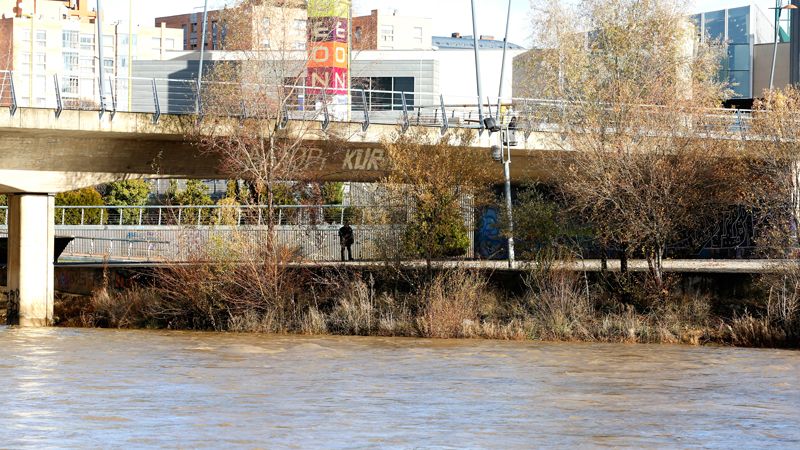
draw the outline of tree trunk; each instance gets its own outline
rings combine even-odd
[[[800,244],[800,223],[800,161],[796,160],[791,162],[790,179],[791,192],[790,193],[792,220],[792,232],[795,244]]]
[[[658,244],[650,250],[648,250],[647,257],[649,270],[658,289],[660,290],[663,286],[663,265],[664,245]]]
[[[628,266],[627,249],[628,248],[627,244],[621,244],[620,267],[620,272],[623,274],[627,274],[628,270]]]
[[[604,245],[602,245],[601,250],[601,273],[603,273],[607,272],[608,268],[608,262],[607,247]]]

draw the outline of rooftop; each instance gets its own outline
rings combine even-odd
[[[454,33],[450,36],[432,36],[432,42],[433,46],[443,50],[474,49],[474,43],[473,36],[462,36],[458,33]],[[491,36],[480,36],[479,45],[479,49],[502,49],[504,45],[504,41],[495,39]],[[509,42],[508,49],[514,50],[525,49],[522,46]]]

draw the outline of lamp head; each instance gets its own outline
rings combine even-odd
[[[491,148],[492,155],[492,159],[497,162],[501,162],[502,160],[502,151],[501,147],[497,145],[493,145]]]
[[[489,116],[489,117],[484,118],[483,124],[485,128],[491,132],[497,132],[501,131],[501,127],[498,125],[493,117]]]

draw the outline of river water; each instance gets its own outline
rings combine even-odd
[[[702,347],[475,341],[443,341],[379,338],[331,338],[139,331],[0,328],[0,447],[130,447],[363,448],[367,447],[508,448],[595,446],[604,447],[800,447],[800,352]]]

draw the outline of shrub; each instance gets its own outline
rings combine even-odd
[[[95,224],[99,225],[104,224],[108,217],[104,216],[101,224],[101,209],[88,209],[84,210],[74,209],[62,209],[56,208],[55,215],[55,224],[63,224],[68,225],[91,224]],[[81,189],[57,194],[55,200],[56,206],[104,206],[103,199],[99,192],[93,187],[89,187]]]
[[[404,239],[405,245],[409,254],[425,258],[427,260],[445,257],[453,257],[465,255],[469,248],[469,240],[468,231],[461,216],[459,208],[454,205],[446,206],[441,208],[430,205],[419,206],[407,228]]]
[[[110,183],[104,186],[104,200],[106,205],[113,206],[144,206],[147,202],[150,191],[150,184],[143,180],[126,180],[124,181]],[[137,224],[140,212],[138,209],[119,209],[118,211],[124,224]]]
[[[466,327],[478,321],[481,304],[487,301],[487,297],[492,295],[488,290],[487,280],[477,273],[461,270],[439,273],[417,293],[418,299],[422,307],[417,322],[421,337],[450,338],[467,337]]]

